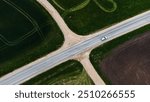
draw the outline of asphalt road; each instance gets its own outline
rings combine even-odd
[[[20,84],[35,76],[48,70],[51,69],[57,65],[66,61],[72,58],[72,56],[82,53],[90,49],[92,49],[104,43],[109,42],[109,41],[125,34],[141,27],[145,25],[150,24],[150,11],[149,13],[142,15],[144,16],[137,17],[131,21],[130,20],[127,22],[123,23],[116,27],[108,30],[92,38],[82,42],[80,42],[70,47],[58,54],[50,57],[45,60],[34,65],[29,67],[29,68],[19,71],[17,73],[10,75],[8,76],[10,77],[4,77],[0,78],[0,84],[9,85],[16,84]],[[107,39],[103,41],[100,39],[105,36],[107,36]]]

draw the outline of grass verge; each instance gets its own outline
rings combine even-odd
[[[34,85],[32,84],[37,85],[88,85],[93,84],[91,80],[85,71],[83,67],[79,62],[72,60],[66,62],[62,64],[61,64],[50,70],[39,75],[24,83],[26,85]]]

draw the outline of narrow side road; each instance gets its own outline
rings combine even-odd
[[[90,61],[88,57],[86,57],[80,60],[80,61],[87,73],[93,81],[95,85],[105,85],[105,83],[102,79],[98,74],[93,66]]]

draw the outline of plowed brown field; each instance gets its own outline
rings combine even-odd
[[[150,84],[150,31],[145,33],[141,36],[131,40],[123,44],[117,48],[112,51],[110,55],[109,55],[104,59],[103,60],[100,65],[101,65],[102,72],[104,73],[111,82],[113,84],[124,84],[122,85],[128,84],[126,85],[135,84]]]

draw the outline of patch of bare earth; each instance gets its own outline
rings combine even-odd
[[[149,84],[150,86],[150,31],[145,33],[142,36],[138,37],[123,44],[117,48],[113,50],[111,54],[104,59],[103,60],[101,63],[101,69],[112,83],[113,84],[119,84],[128,85],[133,84],[131,85],[138,84]]]

